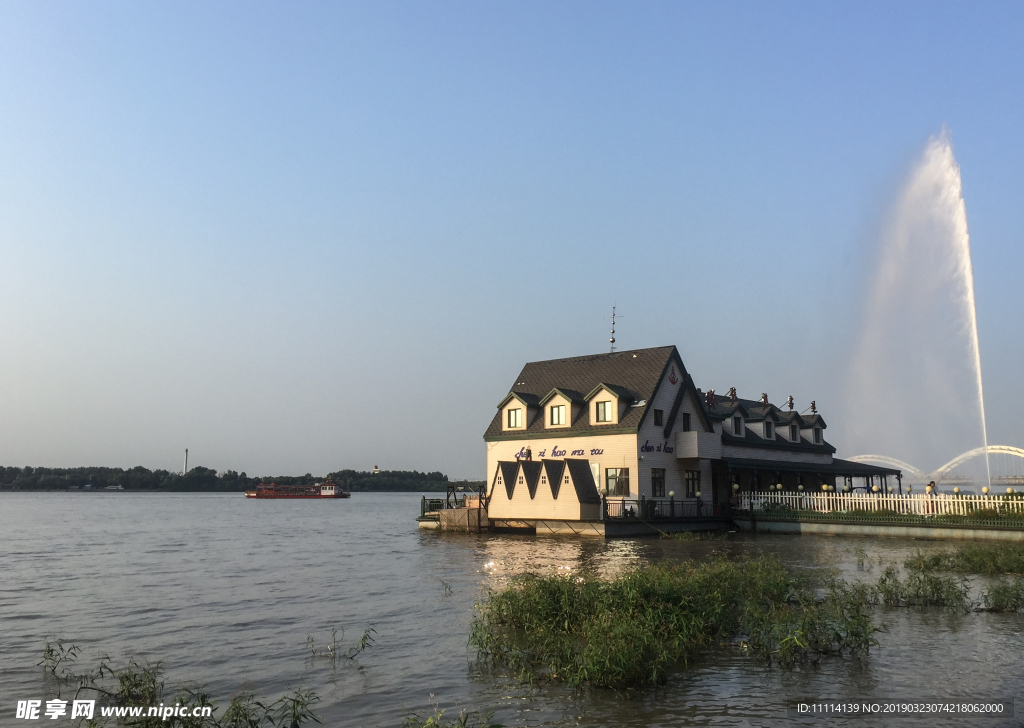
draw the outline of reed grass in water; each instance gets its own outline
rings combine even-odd
[[[812,594],[807,583],[772,556],[732,561],[718,555],[711,560],[645,566],[609,581],[590,576],[522,576],[501,592],[491,592],[480,605],[471,630],[470,642],[485,660],[518,671],[523,678],[610,687],[660,684],[675,670],[692,662],[702,650],[728,645],[738,638],[743,649],[761,658],[789,664],[824,654],[863,653],[877,643],[867,609],[866,591],[832,585],[823,597]]]
[[[918,571],[942,571],[965,574],[976,574],[988,576],[995,576],[1003,574],[1024,574],[1024,544],[1012,543],[969,543],[958,547],[951,551],[943,551],[926,555],[920,552],[904,562],[906,568]]]

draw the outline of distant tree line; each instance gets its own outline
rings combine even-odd
[[[64,490],[74,487],[101,490],[109,486],[121,486],[124,490],[182,492],[226,492],[250,490],[258,483],[309,484],[329,479],[353,492],[383,491],[388,492],[444,492],[449,484],[449,478],[441,472],[422,473],[418,471],[381,471],[377,473],[366,471],[342,470],[330,473],[326,477],[307,474],[299,476],[268,476],[250,477],[244,472],[229,470],[221,472],[200,466],[193,467],[184,475],[164,470],[152,470],[139,466],[129,469],[97,467],[62,468],[0,467],[0,490]],[[459,482],[454,485],[477,489],[483,482]]]

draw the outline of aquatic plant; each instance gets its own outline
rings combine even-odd
[[[549,576],[523,575],[501,591],[487,593],[471,628],[470,643],[485,661],[518,672],[523,679],[565,682],[573,685],[634,686],[663,683],[674,670],[691,663],[703,649],[726,645],[741,636],[744,649],[760,658],[788,664],[821,654],[867,651],[875,642],[865,599],[858,593],[832,591],[822,598],[814,597],[807,584],[773,556],[730,561],[720,555],[709,560],[644,566],[608,581],[592,576]]]
[[[1000,612],[1024,610],[1024,579],[1002,579],[986,589],[982,596],[985,609]]]
[[[875,586],[881,602],[888,606],[936,606],[969,611],[975,606],[970,597],[971,592],[969,580],[919,571],[911,571],[905,579],[901,581],[897,567],[891,563],[884,571]]]
[[[331,641],[327,643],[324,650],[318,650],[313,635],[307,635],[306,646],[310,651],[313,657],[324,657],[330,659],[332,664],[336,663],[340,653],[338,645],[340,631],[342,641],[345,633],[344,628],[333,628],[331,634]],[[375,628],[371,625],[365,629],[363,634],[359,640],[353,644],[343,656],[347,659],[352,660],[363,651],[372,646],[376,632]]]
[[[968,543],[951,550],[942,551],[926,555],[919,552],[905,561],[904,566],[909,569],[919,571],[944,571],[965,574],[978,574],[988,576],[996,576],[1002,574],[1024,574],[1024,543]]]
[[[503,724],[491,723],[492,712],[481,713],[462,711],[454,721],[444,721],[445,710],[437,709],[435,704],[435,711],[433,715],[421,717],[417,714],[407,717],[402,724],[403,728],[503,728]]]
[[[208,707],[210,715],[191,716],[191,710],[180,710],[190,715],[102,717],[99,710],[86,724],[89,728],[118,725],[139,728],[298,728],[310,721],[320,723],[311,706],[320,699],[313,691],[300,689],[269,703],[257,701],[254,693],[246,692],[234,697],[221,717],[215,717],[216,707],[211,696],[202,686],[192,683],[183,684],[170,694],[166,691],[163,662],[142,662],[131,656],[119,663],[104,655],[95,671],[76,673],[70,667],[81,652],[74,644],[66,645],[59,640],[46,643],[40,665],[60,683],[78,682],[75,698],[95,697],[99,705],[126,708],[165,705],[187,709]]]

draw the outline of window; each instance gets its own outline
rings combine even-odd
[[[652,468],[651,472],[652,494],[653,497],[665,497],[665,469],[661,468]]]
[[[654,425],[659,427],[663,425],[663,410],[654,409],[653,413],[654,421]]]
[[[541,479],[541,483],[543,484],[547,484],[547,480],[546,476],[542,476]]]
[[[565,405],[555,405],[550,407],[550,425],[565,425]]]
[[[700,486],[701,472],[696,470],[685,470],[685,497],[690,498],[695,498],[697,493],[700,492]]]
[[[790,424],[790,440],[794,442],[799,442],[799,433],[798,426],[794,424]]]
[[[813,430],[814,444],[822,444],[822,435],[821,428],[814,428]]]
[[[508,429],[521,428],[521,418],[522,410],[518,408],[508,410]]]
[[[626,496],[630,495],[628,477],[628,468],[606,468],[606,494],[614,496]]]
[[[738,417],[733,417],[733,434],[739,437],[742,433],[742,418],[737,416]]]
[[[596,421],[600,423],[605,422],[612,422],[611,412],[612,413],[611,405],[612,405],[611,401],[596,402]]]
[[[569,482],[569,476],[567,475],[565,475],[563,481],[566,484],[570,483]]]
[[[764,424],[764,431],[766,439],[774,439],[774,424],[770,421],[766,421]]]
[[[682,430],[685,432],[689,432],[691,429],[691,422],[689,413],[682,413]]]

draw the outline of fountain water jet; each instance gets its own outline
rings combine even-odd
[[[880,241],[879,264],[870,295],[859,343],[853,353],[846,402],[849,447],[854,451],[883,453],[917,465],[927,472],[975,444],[988,447],[969,235],[960,174],[947,130],[931,138],[904,187]],[[985,480],[992,480],[987,454]]]

